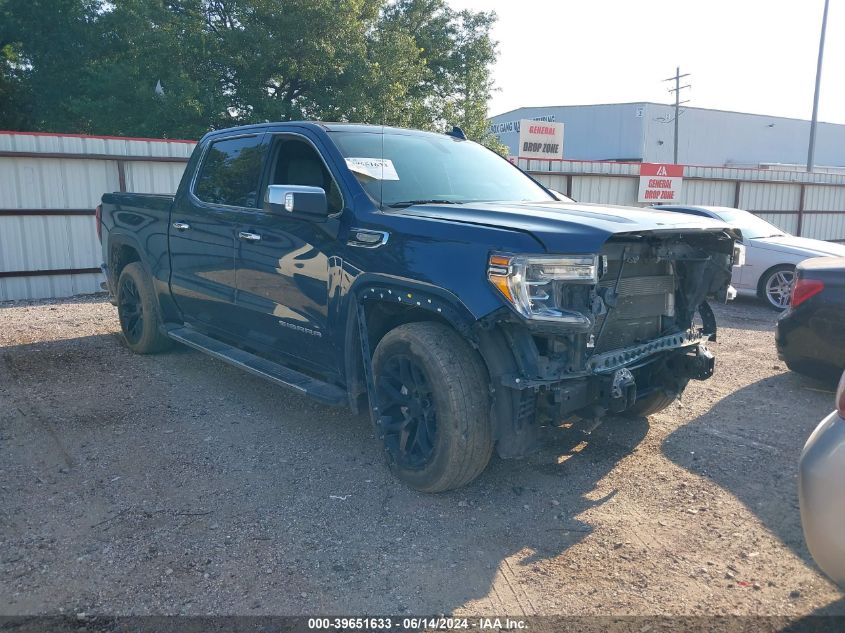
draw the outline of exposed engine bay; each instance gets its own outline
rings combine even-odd
[[[540,424],[558,424],[573,417],[597,420],[605,415],[632,411],[658,399],[669,402],[680,396],[690,379],[705,379],[712,375],[715,360],[704,344],[716,337],[716,323],[707,298],[725,302],[730,296],[731,269],[734,262],[734,236],[723,230],[690,233],[653,232],[615,236],[606,242],[597,259],[597,283],[556,282],[532,293],[541,301],[551,302],[572,317],[565,322],[498,319],[498,324],[517,358],[519,371],[501,377],[502,385],[519,393],[519,415],[536,417],[516,424],[523,428]],[[500,442],[500,453],[508,453],[507,443]],[[519,441],[509,444],[518,452]]]

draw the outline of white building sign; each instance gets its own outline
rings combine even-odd
[[[638,202],[663,203],[679,202],[682,186],[684,165],[641,163],[640,168],[640,177],[638,197]]]
[[[518,154],[519,158],[543,159],[562,159],[563,155],[564,126],[563,122],[555,122],[528,120],[521,120],[519,127],[519,139]]]

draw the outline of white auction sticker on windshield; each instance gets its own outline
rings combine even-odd
[[[399,180],[398,174],[391,160],[379,158],[352,157],[345,159],[348,167],[351,171],[379,180]]]

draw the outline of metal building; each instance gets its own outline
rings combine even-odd
[[[519,121],[523,119],[537,119],[564,123],[564,158],[571,160],[608,160],[657,163],[671,163],[673,159],[674,127],[674,107],[669,105],[646,102],[573,106],[525,107],[490,118],[491,130],[509,148],[512,156],[518,156]],[[682,106],[679,121],[679,163],[689,165],[744,167],[761,167],[774,164],[801,165],[806,163],[810,122],[804,120]],[[818,123],[815,164],[819,166],[845,167],[845,124]]]

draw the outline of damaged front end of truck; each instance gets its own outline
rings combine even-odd
[[[713,374],[714,357],[704,344],[716,337],[716,322],[707,299],[723,302],[734,297],[730,283],[732,266],[740,264],[741,251],[734,245],[738,236],[729,229],[708,229],[691,231],[659,230],[616,234],[609,238],[598,253],[587,255],[527,255],[491,252],[487,272],[489,281],[510,304],[477,323],[477,339],[493,383],[492,418],[500,457],[519,457],[535,447],[538,427],[580,418],[596,424],[607,415],[644,416],[666,407],[682,394],[689,380],[705,380]]]

